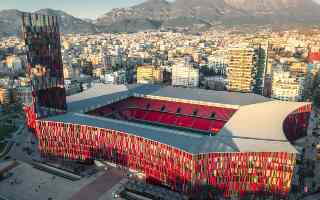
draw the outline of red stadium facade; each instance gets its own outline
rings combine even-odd
[[[87,160],[102,159],[110,161],[144,173],[149,180],[154,181],[169,186],[174,190],[188,193],[198,191],[202,185],[210,185],[224,191],[225,196],[231,196],[244,194],[249,192],[255,193],[268,192],[286,196],[290,189],[292,176],[295,163],[295,154],[289,153],[270,153],[266,152],[260,153],[229,153],[225,152],[221,153],[212,153],[196,155],[191,154],[161,143],[114,130],[71,124],[66,124],[57,122],[37,121],[36,133],[39,140],[39,150],[45,156],[75,160]]]

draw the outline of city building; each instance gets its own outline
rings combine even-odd
[[[66,92],[64,87],[63,66],[61,53],[60,34],[58,24],[58,16],[48,16],[36,14],[23,13],[22,18],[22,35],[28,50],[27,53],[27,62],[28,60],[27,69],[28,75],[31,79],[32,95],[32,104],[25,107],[28,117],[33,119],[46,116],[52,115],[66,111]],[[41,40],[39,40],[39,35],[41,36]]]
[[[0,88],[0,104],[4,104],[7,105],[11,103],[11,91],[9,89],[5,88]]]
[[[126,75],[126,71],[124,70],[118,70],[120,71],[110,72],[109,72],[102,76],[100,76],[100,79],[103,83],[108,84],[126,84],[127,82]]]
[[[162,83],[163,81],[163,73],[164,75],[163,69],[150,65],[143,65],[145,66],[141,66],[137,67],[137,83],[140,84],[149,84]]]
[[[69,79],[73,78],[74,72],[73,73],[73,68],[72,67],[68,65],[64,65],[63,67],[63,71],[64,77],[65,79]]]
[[[209,74],[211,74],[217,76],[226,77],[226,73],[228,66],[228,52],[225,50],[217,50],[219,51],[215,51],[214,54],[208,57],[208,62]],[[207,72],[206,74],[208,74]]]
[[[277,99],[284,101],[300,101],[301,99],[302,92],[303,86],[303,79],[300,78],[292,75],[290,72],[279,70],[281,71],[275,71],[273,72],[272,83],[272,92],[271,97]]]
[[[30,86],[20,86],[16,88],[16,90],[17,100],[23,105],[30,105],[32,102],[32,90]]]
[[[64,81],[65,91],[66,89],[66,94],[67,96],[75,94],[81,92],[83,88],[81,88],[81,82],[78,82],[78,80],[70,79],[65,79]]]
[[[181,63],[180,63],[172,66],[172,85],[175,86],[194,87],[198,87],[199,85],[199,69],[194,68],[191,64]]]
[[[265,82],[267,71],[268,60],[269,44],[268,40],[259,38],[259,39],[253,41],[252,47],[253,47],[255,52],[255,56],[256,62],[255,60],[256,68],[255,83],[254,85],[253,92],[257,94],[263,95],[264,94]]]
[[[93,69],[93,75],[94,77],[98,77],[103,76],[106,72],[106,68],[102,67],[97,67]]]
[[[290,63],[290,71],[293,76],[301,77],[305,77],[307,75],[308,71],[308,67],[307,63],[301,61],[299,62],[294,62]]]
[[[227,74],[228,84],[227,86],[229,91],[248,92],[253,92],[254,87],[256,80],[255,81],[256,73],[255,54],[254,49],[250,48],[230,48],[228,52],[229,54],[229,60]]]
[[[18,72],[22,70],[22,60],[20,59],[21,58],[15,55],[11,55],[13,56],[8,56],[6,59],[6,63],[7,67],[11,70],[10,71],[14,72]]]

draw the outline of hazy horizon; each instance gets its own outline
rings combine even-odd
[[[67,0],[69,1],[61,0],[52,1],[44,0],[29,0],[25,1],[19,0],[1,0],[0,10],[9,9],[17,9],[22,11],[31,12],[41,9],[48,8],[52,9],[61,10],[76,17],[80,18],[84,18],[95,19],[98,17],[115,8],[129,7],[146,1],[147,0],[89,0],[91,1],[85,0]],[[312,0],[314,1],[320,4],[320,0]],[[166,0],[171,2],[175,0],[173,0]]]

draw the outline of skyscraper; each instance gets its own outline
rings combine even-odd
[[[66,110],[66,97],[64,85],[63,68],[60,43],[60,35],[58,23],[58,18],[55,16],[49,16],[25,13],[22,16],[22,30],[23,36],[27,50],[27,73],[31,80],[32,94],[33,99],[32,104],[27,107],[28,113],[33,116],[34,119],[65,112]]]
[[[255,58],[255,54],[254,49],[250,48],[230,48],[228,54],[229,52],[229,59],[227,75],[228,81],[228,90],[232,91],[247,92],[252,92],[254,87],[255,81],[256,71]]]
[[[264,39],[256,38],[256,40],[253,40],[251,45],[255,52],[256,63],[255,61],[256,67],[255,84],[253,90],[254,93],[258,94],[263,95],[264,91],[265,82],[266,74],[268,59],[269,42],[268,41]]]

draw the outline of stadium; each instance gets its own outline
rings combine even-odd
[[[144,173],[148,181],[168,186],[174,190],[182,191],[187,193],[198,189],[204,184],[211,185],[223,191],[227,197],[250,192],[270,192],[285,196],[290,188],[297,152],[290,142],[305,135],[310,108],[310,104],[304,103],[286,103],[251,94],[233,93],[147,85],[118,86],[114,85],[97,85],[91,89],[67,98],[68,113],[32,121],[28,124],[33,127],[39,140],[39,149],[44,157],[89,161],[97,159],[110,161],[137,171]]]
[[[33,14],[23,14],[23,33],[27,49],[28,74],[31,79],[32,93],[32,102],[25,106],[27,124],[38,138],[39,150],[44,158],[63,159],[87,162],[102,160],[112,162],[144,174],[147,182],[163,185],[177,191],[189,194],[208,186],[224,192],[225,197],[237,196],[249,193],[267,193],[286,197],[289,191],[296,161],[297,151],[293,145],[294,141],[306,135],[311,107],[311,103],[281,102],[253,94],[225,92],[151,85],[107,85],[99,84],[81,93],[66,97],[65,93],[58,21],[56,17]]]

